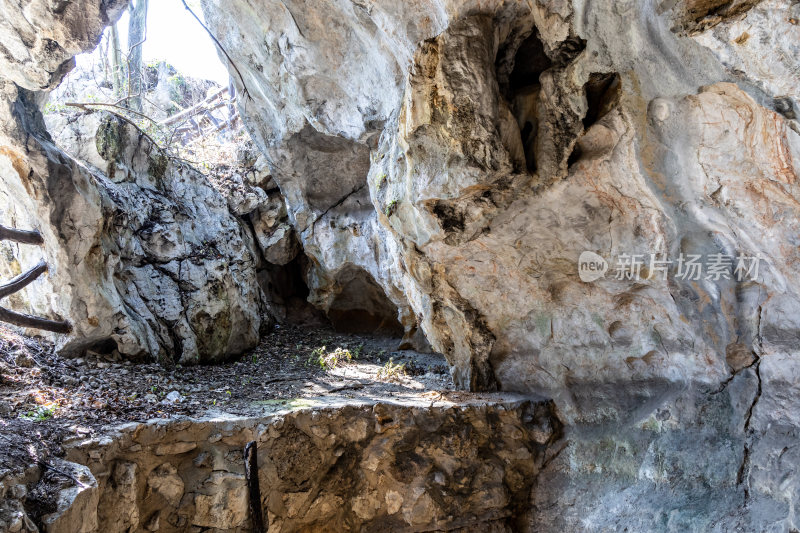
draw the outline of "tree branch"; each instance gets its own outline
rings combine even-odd
[[[241,81],[244,94],[249,98],[252,99],[242,75],[237,66],[220,42],[212,32],[194,12],[187,4],[185,0],[181,0],[184,6],[210,36],[223,53],[231,65],[235,70]]]
[[[78,108],[91,113],[101,111],[106,112],[118,117],[135,128],[143,136],[157,149],[160,150],[169,156],[169,154],[166,149],[162,148],[155,140],[132,120],[120,113],[106,109],[93,109],[87,106],[101,106],[112,107],[140,115],[154,123],[154,121],[145,115],[123,107],[111,104],[95,103],[65,103],[64,105]]]
[[[0,225],[0,241],[4,240],[8,240],[24,244],[40,245],[44,243],[44,241],[40,233],[36,231],[26,231],[13,229]]]
[[[0,322],[4,322],[21,327],[37,329],[58,333],[67,334],[72,331],[72,326],[67,322],[62,322],[49,320],[11,311],[4,308],[0,307]]]
[[[89,109],[89,106],[98,106],[109,107],[132,113],[143,118],[144,119],[149,121],[154,124],[158,124],[158,122],[143,113],[134,110],[126,107],[121,106],[116,103],[88,102],[67,102],[62,105],[73,107],[87,111],[98,111],[96,110]],[[125,97],[117,101],[120,102],[130,99],[132,97]],[[119,114],[111,111],[106,111],[117,115],[120,116]]]
[[[27,272],[16,277],[6,284],[4,285],[0,285],[0,300],[21,290],[41,276],[48,268],[46,262],[42,261]]]

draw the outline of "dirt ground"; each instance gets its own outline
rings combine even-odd
[[[50,344],[38,339],[24,337],[0,326],[0,477],[8,470],[24,467],[36,462],[46,465],[48,456],[60,456],[64,439],[99,436],[106,426],[157,419],[223,412],[238,415],[254,414],[265,407],[285,404],[300,406],[314,398],[365,399],[389,399],[393,397],[429,395],[432,399],[455,395],[445,359],[439,355],[396,350],[399,340],[384,337],[342,334],[323,328],[276,327],[255,350],[230,363],[208,366],[165,368],[156,364],[136,364],[91,354],[81,359],[64,359],[57,355]]]

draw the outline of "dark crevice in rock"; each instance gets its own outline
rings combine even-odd
[[[573,149],[568,158],[567,163],[567,167],[571,167],[580,160],[583,156],[583,152],[579,144],[577,142],[573,148]]]
[[[307,283],[307,274],[311,260],[301,251],[293,260],[284,265],[277,265],[269,263],[258,272],[259,284],[266,295],[278,323],[300,325],[320,325],[328,322],[322,313],[312,306],[308,301],[310,290]]]
[[[532,173],[537,171],[536,152],[536,142],[539,131],[539,100],[541,88],[539,76],[553,66],[553,61],[545,54],[544,46],[538,35],[538,31],[534,30],[530,36],[522,42],[513,58],[513,69],[508,77],[508,82],[501,89],[518,123],[528,171]]]
[[[743,458],[737,476],[737,485],[745,484],[744,490],[745,500],[749,499],[749,488],[745,482],[747,477],[750,464],[751,446],[751,423],[754,410],[762,394],[762,381],[760,373],[760,365],[761,361],[760,358],[754,364],[755,374],[757,378],[757,389],[749,408],[746,416],[744,428],[744,437],[745,441],[743,453]]]
[[[379,332],[387,334],[403,335],[404,329],[398,320],[398,309],[388,298],[381,287],[367,271],[349,264],[336,275],[336,284],[338,291],[328,309],[327,314],[334,327],[340,331],[352,333],[368,333]]]
[[[763,0],[679,0],[674,11],[675,25],[672,29],[673,32],[679,33],[696,34],[707,30],[726,20],[742,16]]]
[[[439,220],[443,229],[448,233],[455,232],[461,232],[465,230],[465,214],[459,210],[457,206],[452,205],[444,201],[438,201],[433,204],[432,212]]]
[[[596,123],[614,107],[619,103],[621,91],[621,80],[619,74],[615,73],[594,73],[590,75],[588,82],[584,86],[584,90],[588,107],[587,112],[583,120],[584,128],[588,130],[592,125]]]
[[[773,107],[776,112],[791,120],[794,120],[798,118],[798,113],[795,105],[793,101],[790,97],[782,96],[773,98]]]
[[[587,41],[581,38],[571,35],[560,44],[552,58],[555,65],[564,66],[572,62],[586,49]]]
[[[312,225],[312,232],[314,226],[321,220],[331,211],[342,205],[345,202],[352,196],[357,194],[363,190],[367,187],[367,183],[365,183],[355,188],[324,210],[314,221]]]
[[[752,366],[754,369],[757,380],[757,388],[746,415],[744,427],[744,443],[743,458],[737,476],[737,485],[744,485],[744,489],[745,501],[749,500],[749,486],[745,482],[749,473],[752,441],[751,443],[752,434],[751,425],[754,410],[762,395],[762,380],[760,371],[761,357],[763,353],[763,341],[761,333],[761,326],[763,315],[763,308],[759,305],[758,312],[758,321],[756,330],[757,334],[758,354],[754,354],[756,358]]]

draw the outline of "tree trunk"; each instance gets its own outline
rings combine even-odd
[[[110,40],[112,73],[112,83],[114,95],[117,98],[122,96],[123,88],[123,72],[121,54],[120,41],[116,23],[111,26]]]
[[[142,111],[142,99],[144,88],[143,80],[142,57],[142,45],[146,37],[146,23],[149,0],[137,0],[135,4],[129,10],[130,18],[129,22],[128,45],[129,49],[128,58],[128,64],[129,84],[128,88],[129,104],[130,109],[140,112]]]

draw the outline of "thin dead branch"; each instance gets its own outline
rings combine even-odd
[[[185,8],[197,21],[204,29],[214,41],[219,48],[223,53],[231,65],[235,70],[242,84],[242,88],[244,93],[248,98],[252,99],[243,77],[238,67],[227,52],[220,42],[213,33],[194,12],[187,4],[185,0],[181,0]]]
[[[36,231],[26,231],[9,228],[0,225],[0,241],[7,240],[23,244],[42,245],[44,241],[40,233]]]
[[[37,329],[56,333],[67,334],[72,331],[72,327],[67,321],[56,321],[45,319],[11,311],[4,308],[0,307],[0,322],[3,322],[21,327]]]
[[[47,264],[43,261],[42,261],[27,272],[19,275],[6,284],[0,286],[0,299],[4,298],[22,290],[28,285],[40,277],[48,269]]]

